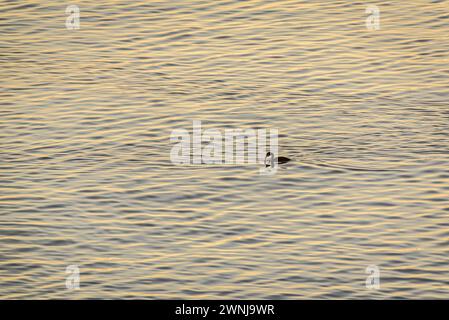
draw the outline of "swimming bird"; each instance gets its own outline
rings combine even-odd
[[[268,167],[272,165],[273,164],[283,164],[288,162],[292,160],[286,157],[274,157],[274,154],[270,152],[269,151],[266,155],[265,162],[265,166]]]

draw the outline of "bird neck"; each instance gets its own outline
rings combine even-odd
[[[264,162],[265,162],[266,167],[268,165],[272,166],[274,163],[274,156],[272,153],[271,155],[266,157]],[[267,165],[267,160],[270,159],[270,161]]]

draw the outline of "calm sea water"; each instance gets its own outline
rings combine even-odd
[[[224,1],[78,1],[74,3],[39,1],[0,1],[1,80],[0,99],[0,298],[149,298],[228,298],[285,298],[449,298],[449,1],[376,1],[380,11],[380,30],[367,30],[365,1]],[[271,176],[259,175],[259,165],[173,165],[170,161],[170,133],[177,128],[191,129],[193,119],[202,121],[204,128],[279,128],[280,153],[294,160]],[[80,6],[81,29],[67,31],[65,8],[72,3]],[[67,265],[80,266],[80,291],[66,289]],[[375,265],[380,269],[380,290],[366,289],[366,266]]]

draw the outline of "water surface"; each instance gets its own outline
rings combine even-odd
[[[65,8],[72,3],[33,1],[0,1],[1,80],[0,99],[0,298],[72,299],[91,298],[205,299],[400,298],[449,298],[449,86],[449,1],[413,1],[375,2],[381,11],[380,31],[366,29],[366,2],[340,1],[76,1],[81,11],[81,30],[67,30]],[[170,161],[170,133],[177,128],[191,129],[192,120],[201,120],[204,128],[278,128],[281,154],[294,160],[272,176],[259,175],[259,165],[175,166]],[[381,290],[365,289],[366,266],[377,265],[381,272]],[[80,265],[81,290],[66,290],[66,266]]]

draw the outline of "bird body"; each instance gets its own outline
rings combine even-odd
[[[272,166],[278,164],[283,164],[288,162],[292,160],[286,157],[275,157],[273,153],[269,152],[266,155],[265,162],[265,166],[267,167]]]

